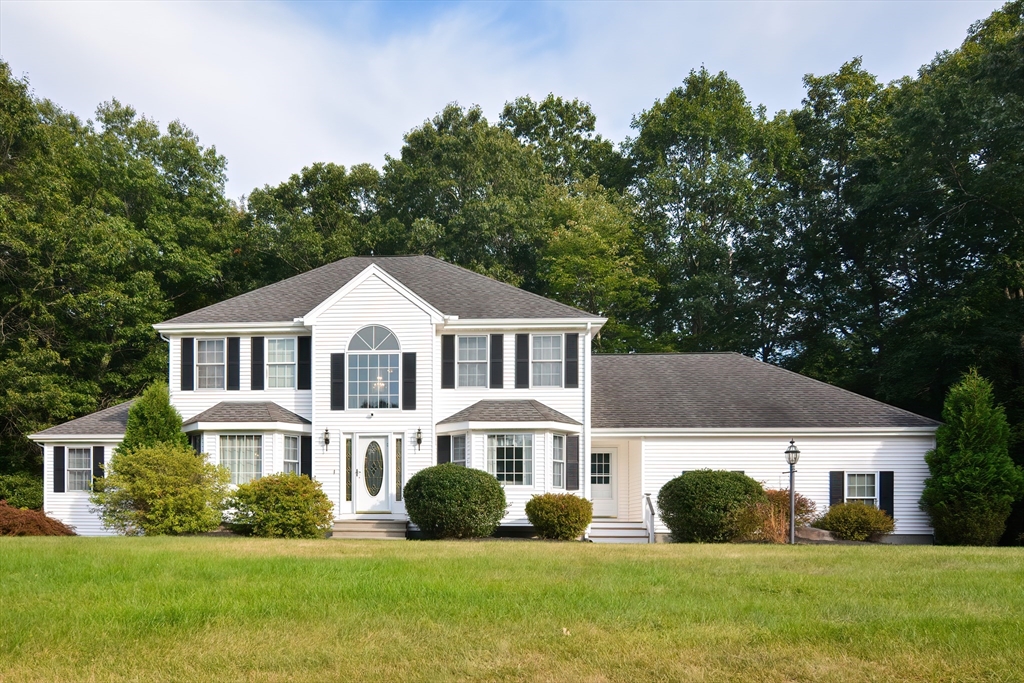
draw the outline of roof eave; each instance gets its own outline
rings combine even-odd
[[[446,317],[443,322],[438,324],[438,330],[460,329],[498,328],[533,329],[576,328],[583,330],[589,329],[595,333],[607,322],[607,318],[596,317],[592,318],[470,318]]]
[[[516,431],[557,431],[573,433],[581,433],[582,425],[553,421],[472,421],[464,421],[438,424],[435,431],[439,434],[446,434],[470,431],[489,431],[493,430]]]
[[[184,425],[181,430],[186,433],[211,431],[218,432],[245,431],[259,431],[264,432],[268,431],[312,434],[312,425],[308,423],[300,423],[273,421],[256,421],[242,422],[220,421],[199,421]]]
[[[251,332],[263,331],[284,332],[292,331],[297,332],[309,331],[307,327],[303,324],[301,318],[291,321],[243,322],[224,322],[184,323],[164,322],[153,325],[154,329],[161,333],[187,333],[191,332],[224,333]]]
[[[592,427],[591,432],[593,436],[637,437],[686,436],[742,436],[746,437],[757,436],[788,437],[811,436],[841,436],[845,435],[888,436],[932,435],[936,432],[938,425],[929,426],[883,427],[831,427],[825,428],[803,427],[768,428],[702,428],[624,427]]]

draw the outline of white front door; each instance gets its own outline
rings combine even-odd
[[[356,512],[390,512],[389,485],[389,457],[388,448],[389,440],[387,436],[360,436],[358,440],[359,445],[354,462],[356,498]]]
[[[591,453],[590,468],[590,483],[594,517],[618,517],[618,508],[615,476],[616,454],[616,448],[603,448]]]

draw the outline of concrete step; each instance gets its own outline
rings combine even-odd
[[[407,523],[403,520],[360,520],[335,520],[331,538],[338,539],[405,539]]]

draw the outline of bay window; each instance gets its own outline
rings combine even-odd
[[[499,482],[506,484],[533,486],[533,434],[501,434],[488,436],[488,472],[497,478]]]
[[[221,435],[220,440],[220,463],[230,471],[230,484],[242,484],[260,478],[262,473],[262,435]]]

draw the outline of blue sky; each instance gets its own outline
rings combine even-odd
[[[773,112],[800,106],[803,74],[831,72],[853,57],[863,56],[865,67],[885,82],[913,73],[939,51],[957,48],[970,25],[1002,5],[992,0],[812,1],[739,0],[711,2],[402,2],[380,3],[286,2],[38,2],[0,1],[0,55],[18,75],[27,75],[37,95],[50,98],[86,119],[100,102],[116,97],[163,124],[178,118],[229,159],[228,195],[235,199],[264,184],[275,184],[314,161],[382,164],[386,155],[399,153],[403,135],[451,102],[481,105],[489,118],[496,119],[504,103],[526,93],[538,99],[550,92],[591,102],[602,134],[619,143],[630,133],[631,118],[681,83],[690,69],[724,70],[741,83],[751,101]]]

